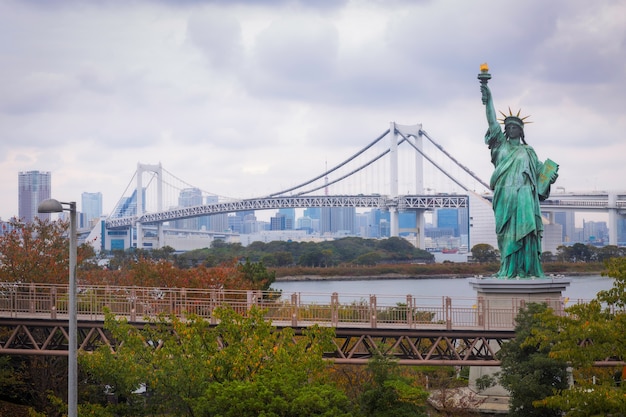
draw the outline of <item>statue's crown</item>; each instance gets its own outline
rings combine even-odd
[[[525,123],[533,123],[525,121],[529,116],[520,117],[521,109],[514,115],[509,106],[509,114],[507,115],[501,111],[500,112],[504,118],[498,120],[505,126],[509,124],[514,124],[522,128],[523,128]]]

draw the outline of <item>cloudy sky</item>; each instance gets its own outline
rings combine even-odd
[[[401,124],[419,124],[462,163],[487,180],[491,172],[488,149],[482,144],[486,123],[476,75],[480,64],[488,61],[493,78],[490,82],[497,109],[521,109],[534,122],[526,127],[526,137],[541,159],[549,157],[561,164],[558,185],[569,191],[626,190],[626,2],[620,0],[434,1],[421,0],[212,0],[88,0],[82,1],[0,0],[0,218],[17,215],[17,177],[19,171],[51,171],[54,198],[80,201],[81,192],[102,192],[105,212],[111,211],[133,176],[137,163],[157,164],[199,188],[221,195],[246,198],[269,194],[315,176],[368,144],[394,121]]]

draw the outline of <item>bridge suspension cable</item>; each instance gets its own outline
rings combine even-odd
[[[407,141],[414,149],[434,166],[456,184],[466,191],[469,191],[468,188],[450,174],[446,171],[432,159],[423,152],[414,144],[407,140],[407,138],[402,133],[398,131],[398,132],[403,139],[403,141]]]
[[[196,187],[188,183],[169,171],[164,168],[163,167],[163,171],[169,175],[174,179],[178,181],[183,184],[187,188],[196,188]],[[229,200],[234,201],[239,199],[232,197],[220,195],[204,190],[198,188],[199,189],[203,195],[211,195],[219,198],[225,200]],[[163,181],[167,184],[171,186],[180,190],[180,188],[173,184]]]
[[[420,129],[420,133],[424,136],[435,146],[458,166],[480,183],[488,189],[490,189],[490,186],[476,175],[475,173],[465,166],[458,161],[439,144],[434,141],[425,131]],[[423,153],[418,150],[421,154],[425,156]],[[468,188],[462,187],[466,190]],[[446,174],[443,170],[441,171]]]
[[[312,189],[305,191],[300,192],[295,195],[301,195],[310,193],[326,187],[330,185],[334,184],[346,178],[351,176],[356,173],[371,165],[378,160],[390,152],[390,149],[387,149],[372,159],[357,168],[334,180]],[[397,144],[400,144],[407,139],[403,139]]]
[[[388,134],[390,130],[388,129],[368,145],[352,156],[346,160],[327,171],[303,183],[285,190],[275,193],[269,195],[269,197],[273,197],[285,194],[296,189],[301,188],[314,182],[322,178],[344,166],[362,154],[370,148],[377,143]],[[302,192],[296,195],[303,194],[324,188],[325,185],[306,192]],[[359,169],[355,170],[353,173],[356,172],[372,163],[373,161],[369,162],[371,163],[365,165]],[[341,178],[342,179],[352,174],[352,173]],[[339,180],[335,180],[333,183],[337,182]],[[384,155],[379,155],[379,158],[383,156]]]
[[[109,215],[108,217],[110,218],[115,217],[120,217],[124,215],[124,213],[120,213],[121,207],[123,207],[124,203],[124,197],[128,191],[130,187],[135,181],[136,175],[136,171],[135,173],[131,178],[121,197],[118,200],[113,210]]]

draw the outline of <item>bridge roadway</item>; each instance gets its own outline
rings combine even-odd
[[[415,297],[411,295],[403,296],[401,303],[396,296],[371,296],[358,302],[341,303],[339,293],[328,294],[328,303],[302,303],[304,293],[294,293],[287,297],[277,292],[245,291],[228,291],[217,289],[198,289],[98,286],[84,286],[79,288],[77,299],[78,325],[78,350],[91,351],[102,345],[116,350],[116,342],[104,325],[105,310],[124,318],[137,327],[143,327],[160,314],[183,316],[192,314],[205,318],[213,325],[217,324],[213,311],[220,306],[228,306],[244,314],[253,307],[264,308],[266,318],[277,328],[292,327],[298,336],[305,329],[314,324],[333,327],[336,335],[334,349],[325,353],[324,357],[339,364],[365,364],[375,353],[394,357],[402,365],[433,365],[496,366],[500,364],[495,354],[503,343],[514,337],[514,319],[520,305],[518,300],[512,300],[510,308],[491,308],[483,298],[452,299],[448,297]],[[27,355],[67,355],[69,343],[68,328],[68,286],[58,285],[0,283],[0,354]],[[623,363],[609,360],[596,363],[600,366],[615,366]]]
[[[239,200],[189,207],[184,207],[152,213],[145,213],[138,217],[134,216],[106,219],[106,229],[128,228],[136,223],[149,224],[200,216],[251,210],[262,210],[286,208],[333,207],[377,208],[387,210],[393,208],[398,210],[448,208],[462,208],[468,206],[468,195],[408,195],[395,198],[379,195],[341,195],[339,196],[290,196],[268,197]]]
[[[469,196],[465,195],[454,195],[439,194],[435,195],[406,195],[395,198],[381,195],[349,195],[327,196],[289,196],[267,197],[239,200],[189,207],[184,207],[166,210],[161,212],[147,213],[141,215],[106,219],[106,229],[128,228],[138,222],[144,224],[152,224],[174,220],[207,215],[250,210],[262,210],[286,208],[331,207],[377,208],[385,210],[394,209],[399,211],[416,209],[429,210],[440,208],[463,208],[468,207]],[[548,211],[559,211],[563,210],[615,212],[620,215],[626,214],[626,193],[590,192],[592,193],[553,193],[549,199],[541,202],[542,209]],[[485,199],[490,200],[492,195],[484,195]]]

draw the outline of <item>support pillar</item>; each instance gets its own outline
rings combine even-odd
[[[558,314],[563,314],[562,292],[571,284],[571,278],[546,278],[524,279],[470,278],[469,283],[476,290],[478,302],[477,315],[477,324],[488,330],[493,328],[504,329],[508,328],[515,329],[515,319],[520,309],[529,303],[545,303]],[[499,384],[479,392],[476,382],[479,377],[491,376],[500,371],[500,367],[488,366],[471,366],[469,380],[469,388],[479,394],[489,397],[508,398],[510,393]],[[496,350],[500,348],[495,342],[489,345],[489,349]]]
[[[397,201],[398,195],[398,154],[397,150],[398,146],[398,134],[395,122],[390,122],[390,132],[389,136],[390,140],[389,144],[390,154],[390,193],[389,198],[393,201]],[[399,222],[397,208],[395,207],[390,208],[390,237],[399,237]]]
[[[618,245],[618,228],[617,221],[619,217],[619,214],[617,206],[617,195],[614,193],[608,193],[608,218],[609,240],[609,245]]]

